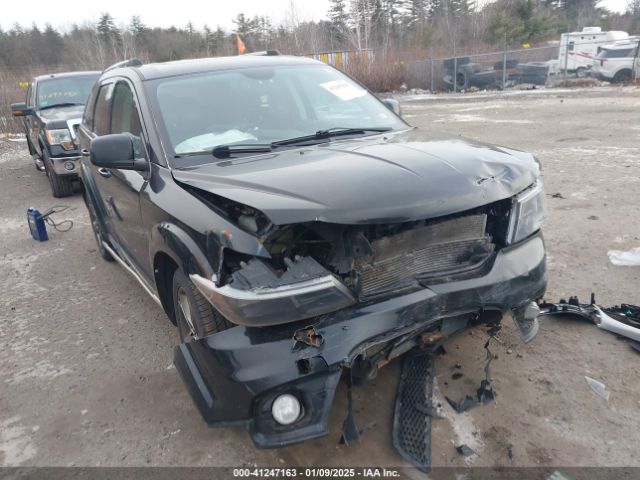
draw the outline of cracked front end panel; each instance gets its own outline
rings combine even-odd
[[[539,233],[518,244],[503,248],[495,254],[481,276],[425,285],[420,290],[384,299],[376,303],[354,304],[337,311],[302,321],[262,328],[239,326],[178,347],[175,352],[175,364],[204,419],[210,426],[241,425],[248,429],[254,442],[261,447],[277,447],[325,435],[328,427],[328,417],[341,369],[354,367],[367,352],[384,352],[383,362],[403,352],[412,339],[420,339],[418,344],[444,340],[452,333],[473,324],[479,313],[506,312],[529,304],[544,295],[546,284],[544,245]],[[279,394],[293,394],[301,403],[303,414],[293,425],[276,425],[268,408]]]

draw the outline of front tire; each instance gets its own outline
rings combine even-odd
[[[57,198],[67,197],[73,194],[73,186],[71,178],[65,176],[61,176],[56,173],[53,168],[53,165],[45,149],[43,152],[43,161],[45,169],[51,188],[53,196]]]
[[[230,328],[234,326],[224,318],[219,312],[215,311],[209,302],[205,299],[186,275],[178,268],[174,273],[172,285],[173,301],[176,322],[181,343],[188,343]]]
[[[613,82],[615,83],[627,83],[631,82],[632,78],[632,74],[631,70],[622,70],[618,72],[614,75]]]

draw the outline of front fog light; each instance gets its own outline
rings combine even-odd
[[[69,161],[68,161],[64,163],[64,167],[67,171],[71,171],[75,169],[75,165],[73,162]]]
[[[277,397],[272,404],[272,415],[276,422],[282,425],[289,425],[295,422],[299,418],[301,411],[301,406],[299,400],[294,396],[290,394],[284,394]]]

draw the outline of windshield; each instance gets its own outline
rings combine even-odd
[[[184,77],[163,79],[156,82],[158,105],[170,144],[177,155],[199,152],[209,152],[218,145],[266,144],[312,134],[321,130],[344,128],[405,129],[407,125],[370,93],[339,71],[324,65],[299,65],[223,71]],[[358,132],[361,136],[373,132]]]
[[[38,81],[37,88],[37,108],[49,107],[61,104],[85,104],[93,85],[100,75],[77,76],[62,78],[53,78]]]

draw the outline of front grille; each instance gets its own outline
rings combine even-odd
[[[356,269],[359,275],[361,299],[386,293],[393,290],[402,290],[416,284],[416,281],[446,276],[474,269],[484,262],[494,250],[494,245],[486,232],[487,215],[479,214],[450,219],[372,241],[372,255],[368,257],[359,257],[356,261]]]
[[[431,435],[433,376],[433,357],[427,352],[418,352],[409,354],[405,357],[395,403],[395,409],[393,427],[393,444],[400,454],[423,471],[429,471],[431,467]]]

